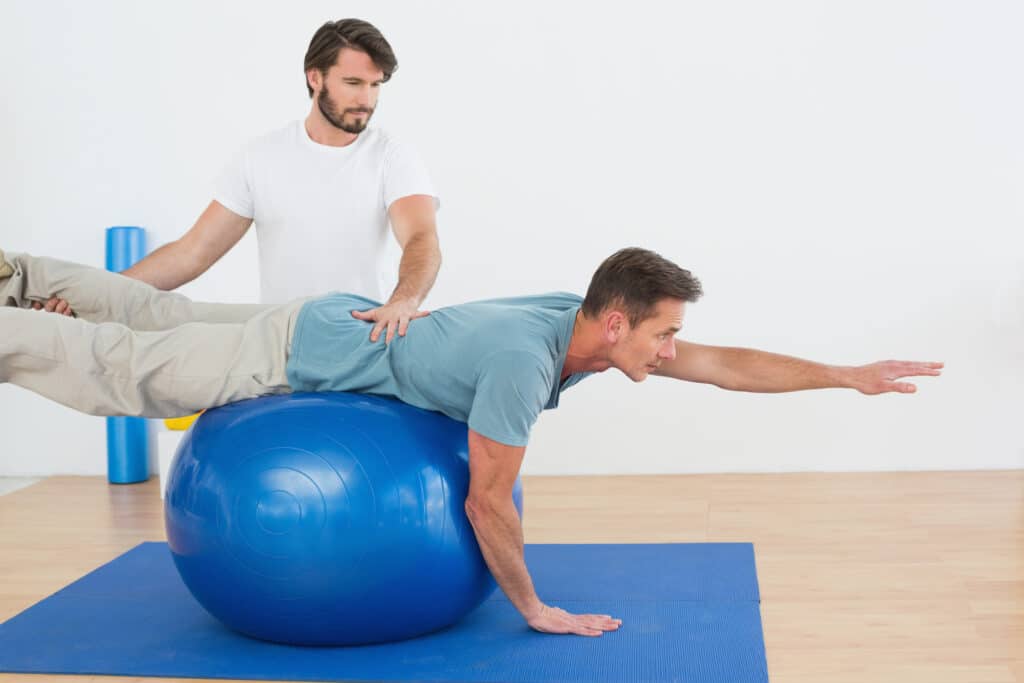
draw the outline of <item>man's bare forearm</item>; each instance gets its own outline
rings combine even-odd
[[[179,241],[174,241],[160,247],[128,269],[121,273],[125,276],[148,283],[158,289],[168,291],[173,290],[194,279],[203,271],[197,267],[188,249],[184,248]]]
[[[823,364],[794,357],[751,349],[737,348],[722,348],[718,351],[723,380],[717,384],[722,388],[738,391],[772,393],[827,388],[841,388],[850,387],[850,368]]]
[[[486,563],[499,585],[516,608],[528,621],[539,613],[543,606],[536,593],[524,559],[524,542],[520,519],[510,498],[502,503],[467,503],[467,513]]]
[[[399,281],[389,301],[412,300],[418,305],[424,300],[435,282],[441,263],[441,254],[436,233],[432,231],[426,231],[410,238],[404,247],[399,268]]]

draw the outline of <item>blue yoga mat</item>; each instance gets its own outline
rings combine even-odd
[[[144,543],[0,625],[0,668],[1,672],[84,674],[312,681],[436,681],[525,683],[665,681],[751,683],[768,682],[753,551],[751,544],[585,545],[531,545],[526,548],[527,562],[542,599],[571,611],[609,613],[623,619],[622,629],[596,638],[547,635],[531,631],[500,591],[460,623],[440,633],[399,643],[348,648],[302,648],[252,640],[226,629],[195,602],[177,575],[165,543]]]

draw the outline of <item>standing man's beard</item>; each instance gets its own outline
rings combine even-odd
[[[352,134],[361,133],[366,127],[374,112],[373,108],[349,108],[339,113],[336,105],[330,96],[326,83],[324,83],[323,87],[317,98],[317,104],[322,114],[329,123],[339,129]],[[344,121],[344,115],[350,112],[363,112],[367,114],[365,119],[357,119],[349,124]]]

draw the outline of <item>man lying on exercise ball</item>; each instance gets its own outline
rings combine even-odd
[[[606,615],[576,615],[540,602],[524,561],[522,528],[511,494],[532,426],[542,410],[557,407],[561,392],[592,373],[616,368],[638,383],[652,374],[740,391],[777,392],[834,387],[853,388],[865,394],[916,391],[903,377],[940,374],[941,363],[887,361],[856,367],[831,366],[755,350],[701,345],[677,339],[687,305],[702,296],[701,283],[688,271],[652,252],[631,247],[611,255],[595,272],[585,297],[563,293],[473,302],[440,309],[410,323],[408,334],[385,345],[369,341],[370,323],[354,318],[353,312],[377,307],[379,302],[348,294],[334,294],[277,305],[199,303],[111,272],[52,259],[0,253],[0,382],[10,382],[89,414],[173,417],[247,398],[296,391],[347,391],[388,396],[468,423],[470,482],[466,511],[487,564],[501,588],[534,630],[595,636],[622,623]],[[73,318],[32,310],[33,303],[64,298],[79,317]]]

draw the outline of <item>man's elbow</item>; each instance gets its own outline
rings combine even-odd
[[[439,241],[436,230],[433,226],[428,226],[420,229],[414,232],[406,241],[402,246],[403,250],[408,250],[421,253],[429,256],[439,261],[441,255]]]
[[[731,375],[723,374],[724,375],[717,376],[710,381],[708,383],[720,389],[728,391],[745,391],[739,379]]]
[[[472,525],[476,526],[480,522],[484,520],[488,515],[493,514],[493,509],[487,497],[478,495],[469,495],[466,500],[464,507],[466,515]]]
[[[502,507],[497,499],[492,495],[485,493],[483,494],[470,494],[465,501],[465,512],[472,526],[477,527],[488,524],[488,523],[501,517],[503,513]]]

